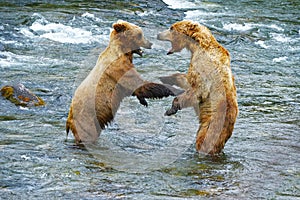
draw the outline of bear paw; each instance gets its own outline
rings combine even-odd
[[[146,100],[145,99],[145,98],[138,96],[137,95],[138,101],[139,99],[140,104],[145,105],[143,106],[148,107],[148,104]]]
[[[164,115],[169,116],[177,113],[177,111],[181,109],[178,98],[176,98],[178,97],[174,98],[172,105],[172,107],[164,113],[166,114]]]

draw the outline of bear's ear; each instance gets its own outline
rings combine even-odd
[[[123,24],[119,23],[114,23],[113,26],[114,30],[118,33],[123,32],[125,31],[127,27]]]

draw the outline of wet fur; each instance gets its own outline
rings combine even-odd
[[[174,85],[184,89],[188,89],[190,86],[187,80],[186,74],[178,73],[174,74],[173,74],[169,76],[165,76],[159,77],[160,81],[162,81],[162,82],[170,85]]]
[[[170,29],[159,34],[158,39],[169,41],[172,43],[172,48],[168,54],[181,51],[184,47],[192,52],[191,62],[186,76],[189,86],[184,93],[173,100],[172,107],[166,112],[166,116],[174,114],[179,110],[188,107],[193,107],[198,115],[200,126],[197,132],[196,143],[196,147],[197,151],[213,155],[221,152],[224,147],[227,140],[231,137],[236,119],[238,114],[238,106],[237,102],[236,89],[233,76],[230,67],[230,56],[228,51],[218,43],[211,33],[206,27],[191,21],[181,21],[172,25]],[[165,78],[161,81],[168,83],[172,82]],[[169,76],[170,79],[175,76]]]
[[[146,98],[160,98],[175,94],[169,86],[162,84],[151,83],[143,80],[135,68],[132,62],[134,52],[141,47],[150,48],[151,44],[144,37],[142,31],[139,27],[124,21],[119,21],[113,25],[114,29],[110,36],[110,42],[107,48],[102,52],[97,61],[96,65],[84,81],[80,85],[75,92],[71,105],[66,125],[67,134],[71,130],[77,143],[84,142],[96,142],[101,131],[113,120],[123,98],[127,96],[136,96],[143,105],[147,106]]]

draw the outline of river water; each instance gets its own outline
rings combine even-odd
[[[211,198],[222,199],[300,199],[300,60],[300,1],[281,1],[277,0],[261,1],[178,1],[174,0],[156,1],[120,1],[88,2],[80,0],[74,1],[2,1],[0,3],[0,86],[22,83],[46,101],[46,106],[30,108],[18,107],[0,97],[0,199],[187,199]],[[169,43],[156,40],[156,34],[170,26],[174,22],[184,19],[195,20],[211,29],[218,41],[230,51],[232,61],[231,66],[236,79],[240,113],[232,136],[226,145],[223,154],[213,158],[200,155],[195,152],[194,145],[195,136],[198,125],[193,110],[189,109],[178,112],[175,116],[168,117],[162,116],[171,103],[172,97],[161,100],[149,100],[149,108],[142,107],[134,97],[124,99],[114,121],[101,135],[98,143],[94,148],[86,149],[76,146],[72,134],[66,140],[65,123],[74,90],[94,65],[100,52],[107,46],[112,23],[120,19],[127,20],[142,27],[146,37],[154,43],[152,50],[146,50],[142,58],[135,56],[134,62],[138,70],[145,79],[158,82],[158,76],[187,71],[190,53],[186,51],[167,56],[167,51],[170,47]]]

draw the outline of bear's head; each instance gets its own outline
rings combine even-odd
[[[140,47],[151,49],[152,43],[149,42],[144,36],[143,32],[141,28],[131,23],[122,20],[118,20],[117,22],[113,24],[113,30],[111,33],[110,37],[110,41],[112,41],[121,48],[122,52],[125,53],[131,52],[136,53],[141,55],[142,51],[141,52]]]
[[[191,51],[191,45],[195,44],[199,46],[204,49],[207,49],[212,42],[215,42],[215,39],[209,30],[209,29],[195,22],[187,20],[182,20],[184,21],[177,22],[172,25],[168,30],[162,32],[157,35],[157,39],[165,41],[170,41],[172,44],[172,48],[173,49],[169,50],[168,54],[171,54],[175,52],[180,52],[183,48],[187,48]]]

